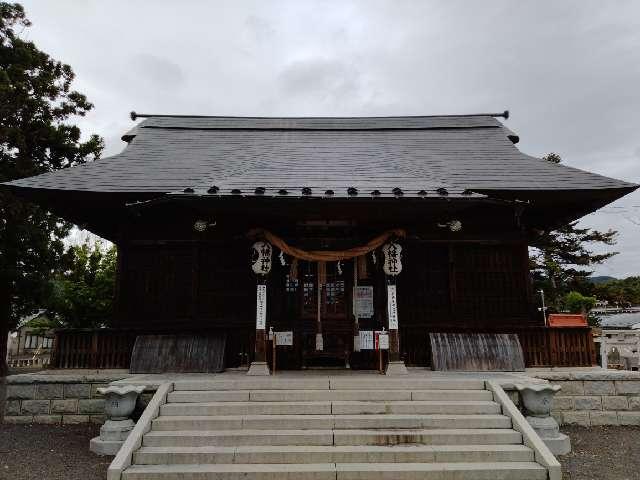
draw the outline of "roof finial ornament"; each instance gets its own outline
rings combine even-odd
[[[138,116],[136,112],[135,111],[131,111],[130,113],[130,117],[132,121],[135,121],[136,120]]]
[[[509,118],[510,114],[509,110],[505,110],[503,113],[503,118],[504,116],[505,120]]]

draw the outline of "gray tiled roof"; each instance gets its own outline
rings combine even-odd
[[[327,190],[332,190],[337,198],[347,196],[348,187],[355,187],[361,197],[377,189],[382,196],[392,196],[394,188],[400,188],[405,196],[436,196],[442,187],[452,196],[493,191],[552,191],[614,189],[629,189],[635,185],[562,165],[557,165],[523,154],[513,143],[518,138],[499,121],[488,116],[473,116],[339,118],[148,117],[124,136],[131,141],[122,153],[81,166],[10,182],[15,187],[85,191],[135,193],[179,193],[187,189],[206,195],[212,185],[217,195],[255,195],[256,188],[263,187],[266,195],[278,195],[282,189],[290,196],[301,196],[303,187],[311,188],[311,196],[324,196]]]

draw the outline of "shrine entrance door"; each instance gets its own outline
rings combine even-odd
[[[300,307],[298,324],[301,336],[301,363],[303,368],[316,366],[333,367],[348,366],[349,358],[353,348],[353,323],[350,306],[351,302],[351,283],[346,270],[351,268],[347,265],[343,265],[344,272],[339,272],[335,262],[326,262],[326,272],[319,275],[317,262],[300,262],[298,274],[298,283]]]

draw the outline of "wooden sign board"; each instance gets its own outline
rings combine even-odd
[[[359,330],[359,336],[360,350],[374,350],[374,332],[370,330]]]
[[[275,332],[275,338],[276,346],[293,346],[293,331],[283,331],[281,332]]]
[[[355,289],[355,310],[358,318],[369,318],[373,317],[374,313],[374,309],[373,286],[357,286]]]
[[[388,350],[389,348],[389,335],[385,332],[376,332],[376,350]]]
[[[396,285],[387,285],[387,301],[388,323],[388,330],[398,330],[397,296]]]

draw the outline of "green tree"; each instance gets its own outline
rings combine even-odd
[[[103,140],[95,134],[82,142],[79,128],[70,122],[74,116],[83,116],[93,107],[82,94],[71,89],[74,74],[71,67],[51,58],[32,43],[21,38],[21,33],[31,25],[21,5],[0,1],[0,183],[76,165],[99,157],[103,148]],[[61,239],[68,234],[70,225],[43,209],[20,201],[6,188],[0,191],[0,339],[5,338],[10,328],[14,328],[19,318],[35,311],[49,295],[51,273],[55,268],[64,250]],[[0,376],[6,375],[6,342],[0,340]]]
[[[117,253],[115,246],[105,250],[99,242],[94,245],[86,244],[71,247],[65,255],[66,270],[57,274],[53,281],[52,295],[47,307],[48,312],[53,314],[54,318],[67,327],[101,327],[109,324],[112,318]]]
[[[536,232],[530,243],[535,249],[531,257],[531,267],[534,273],[534,279],[537,288],[541,288],[545,291],[551,307],[555,309],[561,309],[561,297],[571,290],[583,291],[588,283],[588,278],[593,272],[593,266],[601,264],[619,252],[594,253],[594,246],[599,245],[613,246],[616,242],[617,232],[611,229],[605,232],[583,227],[578,227],[578,221],[573,221],[554,230]],[[561,163],[559,154],[551,153],[542,158],[553,163]]]
[[[595,296],[600,300],[605,300],[612,304],[617,304],[622,306],[635,305],[640,305],[640,276],[634,276],[623,279],[615,279],[605,282],[597,284],[592,284],[588,293]]]
[[[565,295],[562,300],[563,310],[567,311],[574,314],[583,314],[592,326],[599,326],[599,318],[594,316],[590,315],[590,311],[595,307],[596,302],[596,298],[591,296],[585,296],[576,291],[571,291]]]

